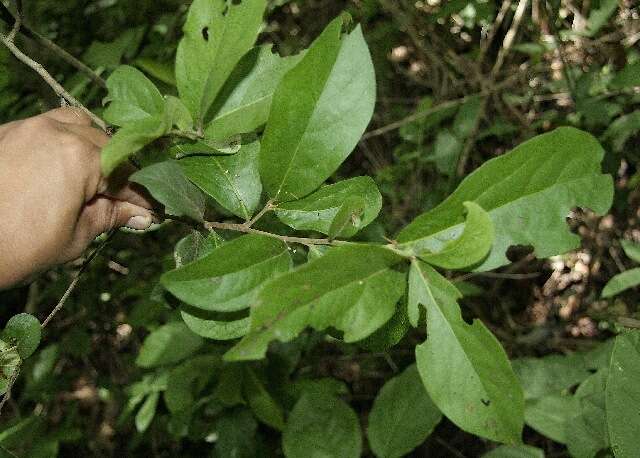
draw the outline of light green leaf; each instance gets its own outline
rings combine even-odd
[[[291,261],[287,247],[284,243],[276,239],[260,235],[249,234],[237,238],[215,249],[208,255],[181,268],[165,273],[161,278],[162,285],[180,300],[204,310],[226,312],[241,310],[255,303],[255,298],[258,288],[267,280],[290,269]]]
[[[18,353],[22,359],[26,359],[33,354],[40,344],[42,328],[38,318],[26,313],[22,313],[12,317],[7,323],[3,334],[2,339],[12,345],[16,344]]]
[[[513,360],[512,365],[515,372],[518,376],[523,388],[525,399],[536,399],[551,395],[558,395],[567,393],[569,389],[583,381],[592,374],[584,363],[584,355],[577,353],[570,355],[551,355],[540,358],[522,358]]]
[[[440,421],[442,415],[425,390],[416,366],[412,365],[401,374],[390,379],[382,388],[375,399],[369,417],[369,423],[367,434],[372,450],[377,457],[386,458],[399,458],[411,452],[414,448],[423,443]]]
[[[494,243],[488,257],[474,270],[485,271],[507,264],[506,251],[511,245],[531,245],[539,258],[566,252],[579,246],[580,237],[569,231],[565,218],[574,207],[587,207],[599,214],[606,212],[611,205],[613,194],[612,178],[601,173],[600,165],[604,152],[599,144],[591,135],[573,128],[564,127],[524,142],[509,153],[489,161],[464,179],[455,192],[434,209],[418,217],[398,235],[399,248],[417,256],[440,251],[445,243],[462,231],[464,202],[473,201],[482,207],[491,217],[495,231]]]
[[[283,436],[283,448],[286,458],[360,458],[362,449],[362,442],[360,426],[356,413],[345,403],[341,400],[328,394],[307,392],[299,399],[289,417]]]
[[[616,275],[608,281],[602,291],[601,298],[610,298],[630,288],[640,285],[640,268],[634,268]]]
[[[264,11],[266,7],[266,0],[243,0],[239,2],[228,0],[195,0],[190,7],[184,29],[184,36],[178,46],[176,56],[176,77],[178,90],[180,97],[191,112],[196,123],[200,125],[223,85],[242,56],[252,48],[262,24]]]
[[[438,171],[443,174],[450,175],[454,173],[456,168],[457,163],[464,146],[464,144],[459,138],[452,134],[449,129],[444,128],[438,131],[434,145],[433,154],[426,157],[426,159],[435,163]]]
[[[208,156],[188,157],[181,159],[178,163],[188,178],[204,192],[214,198],[220,205],[234,214],[246,220],[250,219],[259,204],[262,188],[258,168],[258,156],[261,145],[256,141],[247,145],[243,145],[238,153],[230,156]]]
[[[109,77],[106,82],[108,91],[108,95],[105,101],[110,103],[103,115],[106,121],[117,126],[125,126],[132,122],[155,116],[161,116],[164,110],[165,101],[158,89],[142,72],[131,66],[124,65],[118,67]]]
[[[640,331],[633,331],[621,334],[616,337],[606,385],[606,414],[608,431],[612,449],[616,458],[630,458],[636,456],[640,448],[640,438],[638,434],[640,430],[640,387],[637,383],[640,379]]]
[[[252,369],[248,367],[244,370],[243,385],[243,391],[250,407],[258,419],[279,431],[283,431],[285,427],[284,414],[282,408],[268,392],[263,384]]]
[[[543,435],[559,443],[565,444],[567,442],[566,437],[566,429],[571,427],[569,421],[574,414],[576,409],[576,400],[573,396],[565,395],[551,395],[536,399],[531,399],[526,401],[525,408],[525,423],[529,426]]]
[[[465,202],[464,205],[467,210],[468,214],[462,234],[458,237],[446,243],[440,252],[424,254],[420,258],[430,264],[447,269],[460,269],[478,263],[489,253],[494,237],[494,230],[492,221],[488,213],[483,210],[480,206],[472,202]]]
[[[278,339],[283,342],[293,339],[308,325],[319,331],[331,326],[344,332],[344,341],[351,342],[361,340],[382,326],[394,314],[396,303],[403,293],[405,284],[404,275],[389,268],[402,259],[384,247],[369,245],[346,245],[331,249],[323,256],[300,267],[294,271],[277,277],[264,285],[251,308],[251,332],[225,355],[226,360],[247,360],[263,358],[270,341]]]
[[[631,241],[625,240],[621,240],[621,245],[626,255],[631,259],[640,264],[640,243],[635,243]]]
[[[544,451],[538,448],[526,445],[503,445],[483,455],[482,458],[545,458]]]
[[[282,80],[274,95],[270,115],[265,130],[260,158],[260,173],[269,196],[280,202],[296,200],[315,190],[331,175],[353,150],[370,121],[375,103],[375,77],[371,58],[360,27],[340,40],[342,19],[338,18],[332,22],[314,42],[298,65],[288,72]]]
[[[369,177],[356,177],[330,185],[322,187],[313,193],[300,200],[280,204],[275,211],[276,215],[281,221],[297,230],[310,230],[328,234],[331,224],[339,210],[347,199],[351,196],[359,196],[363,198],[365,203],[363,211],[357,231],[369,224],[377,217],[382,205],[382,198],[374,181]]]
[[[103,175],[108,176],[124,161],[150,143],[166,134],[170,130],[172,123],[165,112],[163,115],[144,118],[128,124],[117,131],[111,138],[108,144],[102,149],[101,156],[101,164]]]
[[[575,406],[572,412],[573,414],[568,421],[569,427],[565,429],[565,436],[567,443],[567,447],[572,457],[579,458],[593,458],[599,451],[608,447],[609,443],[606,420],[605,407],[605,385],[607,378],[607,368],[597,372],[585,380],[578,388],[574,396],[575,400]]]
[[[330,239],[334,239],[338,237],[348,238],[355,234],[361,224],[361,219],[365,209],[366,203],[363,197],[354,195],[347,198],[338,210],[329,228],[328,234]]]
[[[203,339],[190,331],[184,323],[180,322],[172,322],[158,328],[146,337],[136,360],[136,364],[141,367],[147,368],[170,364],[180,361],[188,357],[197,351],[204,343]]]
[[[481,321],[475,320],[471,326],[463,320],[457,301],[459,294],[451,294],[453,286],[444,286],[447,280],[422,261],[414,260],[411,267],[423,278],[422,292],[413,294],[427,308],[427,327],[428,337],[426,342],[416,347],[416,360],[420,374],[429,394],[437,406],[449,419],[463,430],[498,442],[519,443],[524,421],[524,402],[522,390],[503,348]],[[410,289],[419,287],[410,283]],[[438,285],[435,289],[431,289],[432,284]]]
[[[138,171],[128,179],[145,187],[156,200],[164,205],[166,213],[175,216],[185,216],[197,221],[203,221],[205,205],[205,198],[201,191],[188,180],[179,165],[173,160],[153,164]]]
[[[221,360],[219,356],[211,355],[204,355],[195,357],[172,369],[168,377],[166,389],[164,393],[164,399],[168,409],[173,413],[180,412],[188,409],[197,401],[197,397],[220,367]]]
[[[148,395],[145,401],[135,417],[135,422],[136,428],[139,433],[143,433],[147,430],[154,418],[156,413],[159,397],[159,392],[155,392]]]
[[[160,81],[172,86],[176,86],[175,72],[173,62],[169,63],[156,60],[150,58],[140,57],[135,60],[134,64],[144,72]]]
[[[630,88],[640,86],[640,60],[636,61],[636,62],[628,64],[619,72],[613,78],[610,83],[610,87],[613,89],[619,89]]]
[[[108,42],[93,41],[84,53],[82,57],[82,61],[93,68],[98,69],[101,67],[109,69],[117,67],[120,63],[123,57],[130,58],[137,52],[141,42],[144,37],[146,28],[145,26],[141,26],[122,31],[114,41]]]
[[[243,57],[229,77],[211,110],[214,114],[212,119],[205,129],[205,134],[212,139],[225,139],[235,134],[252,132],[267,122],[272,100],[276,88],[284,75],[299,62],[303,54],[282,58],[272,51],[271,45],[256,47]]]
[[[455,286],[443,277],[437,273],[429,266],[419,262],[412,262],[409,274],[409,283],[407,307],[409,320],[412,326],[417,327],[420,319],[420,304],[426,308],[430,307],[438,307],[438,303],[445,303],[451,300],[457,301],[462,296]]]
[[[220,340],[229,340],[238,338],[248,334],[250,327],[250,321],[249,317],[231,320],[213,319],[203,318],[195,314],[192,314],[182,309],[181,314],[182,318],[191,331],[198,335],[209,339]]]
[[[189,131],[193,129],[193,120],[190,113],[187,108],[181,100],[174,96],[169,95],[165,97],[165,105],[166,115],[170,120],[171,125],[175,125],[180,130],[185,131]]]
[[[21,359],[16,347],[0,339],[0,395],[6,393],[10,380],[21,363]]]

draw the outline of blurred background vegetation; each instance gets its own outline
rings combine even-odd
[[[637,327],[638,292],[632,289],[612,299],[602,300],[599,294],[608,279],[633,265],[620,248],[620,239],[640,241],[639,211],[640,103],[640,5],[634,0],[273,0],[260,41],[273,42],[280,53],[287,56],[307,47],[333,17],[347,10],[363,27],[377,70],[378,99],[374,122],[337,177],[372,175],[386,201],[381,217],[361,237],[371,239],[390,238],[416,215],[435,206],[452,191],[467,173],[530,137],[562,125],[572,125],[594,134],[606,149],[605,167],[616,179],[616,200],[610,213],[602,218],[577,210],[567,221],[582,238],[581,250],[547,260],[536,260],[521,246],[509,252],[513,264],[498,271],[457,278],[465,294],[463,313],[482,319],[499,338],[512,358],[585,350],[612,335],[610,331],[620,320]],[[190,231],[187,226],[169,225],[143,236],[122,232],[102,251],[45,335],[39,352],[28,360],[0,419],[0,456],[153,456],[157,457],[268,456],[279,454],[275,432],[238,406],[232,416],[221,416],[222,408],[203,400],[201,412],[186,419],[172,414],[157,396],[166,382],[159,371],[136,367],[135,360],[144,337],[176,313],[155,286],[160,272],[173,267],[172,246]],[[120,63],[134,64],[170,93],[174,80],[172,64],[188,0],[23,0],[25,23],[105,76]],[[364,345],[347,347],[310,332],[293,345],[276,346],[276,356],[254,368],[261,382],[286,406],[295,393],[278,392],[278,377],[331,377],[364,423],[376,393],[388,377],[411,362],[414,345],[422,341],[424,330],[411,330],[399,345],[386,353]],[[61,104],[40,78],[0,48],[0,121],[5,122],[36,114]],[[0,323],[22,310],[44,318],[62,296],[80,263],[44,274],[29,286],[0,293]],[[19,36],[20,47],[47,68],[74,95],[99,113],[105,92],[36,41]],[[463,432],[445,420],[414,456],[478,457],[494,445]],[[568,456],[564,447],[526,427],[525,442],[542,448],[550,456]],[[231,390],[232,382],[216,387]]]

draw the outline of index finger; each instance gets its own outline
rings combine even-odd
[[[81,108],[69,106],[54,109],[44,113],[40,116],[46,117],[65,124],[76,124],[86,126],[91,126],[92,120]]]

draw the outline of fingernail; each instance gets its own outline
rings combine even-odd
[[[126,227],[137,230],[145,230],[149,228],[152,223],[152,219],[150,215],[142,216],[138,215],[140,216],[135,216],[129,219],[126,224]]]

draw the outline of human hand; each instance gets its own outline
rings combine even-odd
[[[93,239],[102,233],[123,226],[135,229],[146,229],[152,224],[151,199],[146,197],[143,190],[128,182],[126,172],[114,175],[106,179],[100,173],[100,151],[110,138],[101,131],[92,127],[90,118],[79,109],[65,106],[27,119],[0,125],[0,289],[25,280],[35,273],[80,257]]]

